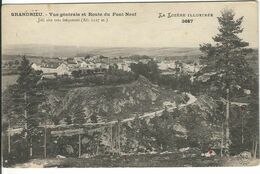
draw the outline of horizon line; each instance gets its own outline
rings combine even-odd
[[[64,45],[60,44],[62,45],[54,44],[41,44],[37,43],[33,44],[34,43],[30,43],[26,44],[14,44],[2,45],[3,47],[1,48],[6,49],[6,47],[15,46],[27,46],[25,45],[39,46],[43,45],[48,46],[56,46],[73,47],[80,47],[97,48],[199,48],[200,46],[201,45],[195,46],[94,46],[78,45]],[[258,49],[260,47],[252,46],[248,46],[248,48]]]

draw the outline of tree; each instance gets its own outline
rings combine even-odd
[[[65,116],[65,120],[64,120],[68,125],[72,124],[72,119],[71,115],[67,114],[65,114],[64,118]]]
[[[124,144],[125,144],[123,148],[128,152],[136,152],[134,153],[140,152],[144,152],[151,151],[155,145],[157,146],[156,142],[153,141],[152,132],[148,123],[144,119],[140,119],[138,115],[136,115],[133,121],[129,123],[123,123],[122,126],[122,133],[125,132],[125,134],[122,139],[126,141]]]
[[[198,62],[194,62],[193,66],[194,64],[194,68],[193,73],[196,73],[196,68],[198,64],[196,63]]]
[[[150,137],[154,137],[157,145],[157,149],[159,149],[162,151],[170,150],[170,151],[176,148],[175,134],[176,134],[175,130],[174,129],[174,120],[173,118],[167,110],[166,107],[161,116],[162,117],[157,117],[157,116],[151,119],[150,124],[151,122],[151,132],[152,136]]]
[[[181,61],[177,60],[175,63],[175,68],[176,74],[182,73],[183,71],[183,63]]]
[[[84,109],[83,106],[79,105],[76,105],[76,106],[73,113],[74,115],[73,123],[80,124],[84,124],[86,122],[85,117]]]
[[[28,59],[27,60],[25,56],[23,56],[20,66],[18,67],[19,75],[18,79],[17,80],[17,84],[11,87],[12,93],[12,99],[16,107],[12,110],[16,113],[11,116],[16,115],[16,114],[20,116],[20,118],[15,118],[20,120],[20,124],[24,124],[24,133],[27,144],[30,150],[30,156],[32,156],[32,139],[39,133],[38,128],[38,126],[40,118],[37,114],[38,110],[38,106],[41,101],[41,95],[40,95],[38,90],[37,89],[37,84],[40,79],[40,77],[31,67],[31,65]]]
[[[169,111],[168,113],[166,106],[164,110],[162,113],[162,114],[161,118],[165,120],[169,119],[170,115]]]
[[[97,123],[98,121],[97,117],[97,113],[95,111],[90,117],[91,122],[93,123]]]
[[[119,68],[117,64],[115,63],[114,62],[113,67],[116,71],[118,68]]]
[[[14,63],[13,61],[9,61],[8,64],[11,68],[12,67]]]
[[[71,73],[74,78],[77,78],[81,76],[81,74],[82,74],[80,70],[73,70],[75,71],[71,71],[73,72]]]
[[[235,13],[231,10],[227,9],[223,11],[222,10],[220,18],[218,16],[218,20],[220,27],[218,28],[219,32],[216,36],[213,37],[214,45],[208,43],[206,44],[200,45],[200,50],[205,54],[201,58],[202,62],[207,65],[202,69],[200,73],[209,73],[211,74],[210,78],[207,82],[211,87],[215,87],[209,92],[215,93],[216,96],[225,98],[226,108],[226,113],[224,125],[225,129],[225,146],[228,151],[230,143],[229,131],[230,133],[229,127],[230,103],[230,99],[236,97],[240,94],[237,88],[242,88],[246,85],[246,81],[251,78],[252,71],[249,66],[244,57],[253,50],[246,48],[249,44],[241,39],[238,35],[243,32],[241,25],[243,20],[243,16],[235,20]]]
[[[252,90],[251,96],[248,108],[246,109],[249,111],[247,115],[245,116],[247,119],[245,125],[245,138],[246,142],[245,142],[248,148],[246,149],[251,149],[251,152],[254,158],[256,158],[258,153],[258,159],[259,157],[259,98],[258,83],[256,79],[255,84],[250,84],[254,87]]]
[[[149,70],[149,79],[153,82],[158,82],[159,76],[159,71],[157,63],[153,61],[149,61],[147,65]]]
[[[177,76],[179,86],[179,90],[182,91],[186,92],[185,93],[190,91],[191,87],[191,84],[190,75],[182,73],[181,75],[180,73],[178,78]]]
[[[15,63],[14,61],[15,65],[19,65],[20,61],[19,63],[19,60],[15,60]]]
[[[159,79],[159,72],[157,63],[153,61],[150,61],[146,64],[145,64],[141,62],[137,63],[138,64],[132,63],[130,64],[131,72],[132,70],[135,74],[144,76],[145,77],[150,80],[150,81],[155,82],[157,83]]]

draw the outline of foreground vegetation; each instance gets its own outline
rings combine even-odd
[[[202,157],[198,156],[190,157],[186,157],[180,153],[175,154],[154,154],[142,155],[120,156],[100,156],[93,158],[88,159],[80,158],[70,158],[60,159],[54,158],[40,159],[30,160],[29,162],[22,164],[17,164],[11,167],[26,167],[36,168],[41,167],[47,168],[51,167],[66,168],[72,168],[101,167],[168,167],[172,166],[177,167],[207,167],[240,166],[252,166],[259,165],[259,160],[250,159],[238,157],[222,157],[217,156],[209,158]]]

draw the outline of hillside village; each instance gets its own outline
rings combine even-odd
[[[134,60],[130,58],[123,58],[121,57],[117,58],[113,58],[105,57],[101,55],[94,55],[96,56],[77,57],[69,58],[63,57],[54,59],[44,60],[44,59],[39,63],[32,63],[32,68],[37,71],[42,71],[42,78],[54,78],[58,76],[62,76],[64,75],[71,76],[73,71],[77,71],[80,70],[85,71],[90,74],[92,73],[97,74],[103,73],[112,67],[117,67],[117,69],[128,72],[131,71],[130,65],[133,63],[138,63],[140,62],[146,64],[150,61],[156,61],[159,70],[164,74],[175,74],[176,70],[176,67],[181,66],[184,72],[189,74],[193,74],[199,71],[201,66],[196,62],[194,63],[182,63],[181,61],[171,60],[166,60],[154,59],[149,57],[143,58],[137,59],[139,60]]]
[[[39,64],[35,63],[32,64],[32,68],[43,72],[43,75],[48,74],[59,75],[57,76],[64,75],[71,75],[72,71],[79,70],[91,71],[94,73],[101,73],[109,69],[109,66],[114,66],[115,64],[119,67],[117,68],[120,69],[124,71],[130,71],[130,68],[129,68],[127,63],[125,63],[122,61],[117,61],[110,60],[106,57],[100,56],[94,56],[88,58],[84,57],[62,58],[56,59],[49,61],[41,60],[43,61]]]

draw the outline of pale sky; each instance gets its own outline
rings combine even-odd
[[[220,15],[220,11],[226,8],[232,8],[236,13],[236,17],[244,16],[243,26],[244,32],[240,35],[244,40],[249,42],[251,47],[258,47],[258,17],[257,4],[254,2],[240,2],[226,3],[228,2],[208,3],[157,3],[153,4],[149,3],[140,3],[136,4],[132,3],[114,4],[102,4],[74,5],[70,4],[62,5],[39,5],[3,6],[2,13],[2,40],[3,46],[15,44],[41,44],[64,45],[70,45],[92,47],[197,47],[202,43],[212,42],[212,38],[217,32],[218,22],[216,17]],[[45,22],[37,23],[38,17],[18,16],[11,16],[11,12],[32,12],[34,9],[46,15],[45,19],[48,17],[50,12],[64,13],[73,12],[83,13],[94,12],[98,12],[102,13],[107,12],[113,13],[128,12],[137,13],[134,17],[127,16],[107,17],[64,17],[69,19],[76,18],[87,18],[91,19],[100,18],[108,18],[108,22],[97,23],[93,22],[87,22],[83,23],[79,22]],[[196,18],[186,17],[158,18],[159,13],[168,13],[197,14],[212,13],[214,17],[204,17]],[[182,19],[193,19],[192,24],[182,23]],[[53,19],[58,17],[50,17]]]

